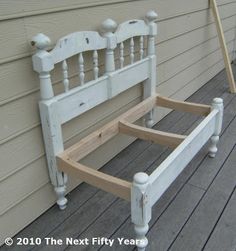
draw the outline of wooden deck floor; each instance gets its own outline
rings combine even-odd
[[[149,245],[147,250],[156,251],[170,250],[175,251],[236,251],[236,192],[235,188],[236,178],[236,95],[229,94],[226,79],[225,72],[221,72],[213,79],[187,100],[209,104],[214,97],[218,96],[223,98],[225,107],[223,127],[218,153],[214,159],[208,158],[207,153],[207,145],[199,152],[153,208],[150,229],[148,233]],[[39,246],[29,246],[25,247],[13,245],[11,248],[4,246],[0,250],[103,250],[135,250],[134,246],[126,245],[120,246],[116,238],[125,238],[130,239],[134,237],[132,225],[130,219],[130,207],[128,203],[113,196],[90,186],[86,184],[82,184],[68,195],[69,203],[66,211],[60,211],[54,206],[16,236],[14,240],[18,237],[51,237],[65,241],[66,237],[82,239],[96,237],[105,237],[115,240],[112,247],[105,245],[93,245],[86,246],[64,245],[51,246],[45,245],[45,241]],[[134,173],[141,170],[151,173],[155,168],[170,153],[169,149],[143,141],[137,140],[103,167],[101,171],[131,180]],[[199,121],[199,117],[178,112],[172,112],[161,121],[155,128],[181,133],[189,133]],[[236,72],[236,66],[233,71]]]

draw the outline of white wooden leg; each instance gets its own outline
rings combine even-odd
[[[137,248],[138,251],[145,251],[146,246],[147,248],[148,243],[148,239],[146,237],[146,233],[147,233],[149,228],[148,224],[144,225],[134,225],[134,229],[136,234]]]
[[[215,135],[211,137],[210,141],[211,141],[209,149],[209,157],[214,158],[218,150],[217,148],[217,144],[219,140],[219,136],[215,136]]]
[[[54,187],[54,189],[58,199],[57,198],[57,203],[60,209],[63,210],[65,209],[67,205],[67,201],[68,201],[65,197],[66,190],[66,186],[65,185],[63,186]]]
[[[145,124],[147,128],[151,128],[152,127],[154,123],[153,116],[153,110],[151,111],[147,114],[146,113],[145,120]]]
[[[136,174],[135,174],[131,191],[131,217],[133,224],[134,222],[134,227],[136,235],[136,242],[138,251],[145,251],[145,249],[148,244],[148,239],[146,238],[146,234],[148,231],[148,222],[150,221],[151,217],[151,208],[150,193],[149,176],[146,174],[141,172]]]
[[[211,141],[209,149],[209,157],[214,158],[216,154],[218,149],[217,148],[217,144],[219,140],[219,136],[222,128],[223,116],[223,100],[220,98],[215,98],[212,103],[212,109],[216,109],[220,111],[219,112],[216,119],[215,130],[214,134],[213,135],[210,140]]]

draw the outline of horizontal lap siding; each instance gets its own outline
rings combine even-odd
[[[39,88],[37,75],[32,71],[30,38],[38,32],[43,32],[51,37],[53,44],[60,37],[70,32],[78,30],[94,30],[106,18],[111,17],[119,23],[130,18],[130,12],[134,3],[130,0],[96,1],[82,1],[68,0],[66,6],[64,1],[57,1],[57,7],[54,1],[48,0],[41,3],[35,0],[14,0],[15,4],[4,1],[0,1],[0,46],[5,49],[1,51],[0,58],[0,159],[1,166],[0,171],[0,232],[4,236],[13,235],[41,214],[56,201],[49,180],[46,164],[38,110]],[[160,1],[152,0],[135,0],[135,18],[141,18],[148,9],[155,9],[158,13],[159,35],[156,42],[156,49],[158,57],[158,66],[157,70],[159,83],[157,92],[183,100],[187,98],[220,71],[224,66],[215,27],[211,13],[208,8],[208,1],[203,0],[195,1],[181,0],[177,1],[171,0]],[[77,118],[63,126],[63,134],[66,146],[70,145],[127,109],[140,102],[141,88],[137,86],[129,90],[110,101]],[[133,140],[122,135],[113,139],[84,160],[88,164],[96,168],[102,165]],[[224,0],[218,1],[227,43],[231,57],[233,52],[235,37],[236,1]],[[158,109],[155,113],[157,121],[167,114],[166,109]],[[59,87],[56,83],[62,79],[56,70],[54,76],[55,88]],[[78,184],[79,180],[71,180],[68,186],[70,190]],[[91,74],[90,66],[87,66],[87,73]],[[87,18],[92,15],[92,19]],[[104,62],[100,62],[102,67]]]

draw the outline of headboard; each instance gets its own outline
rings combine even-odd
[[[43,34],[36,35],[32,40],[32,45],[36,47],[37,51],[33,56],[33,67],[35,71],[39,73],[41,99],[39,104],[48,164],[52,182],[54,186],[63,186],[66,176],[57,171],[55,156],[64,150],[62,136],[61,125],[78,116],[92,108],[112,98],[131,87],[143,81],[143,99],[149,97],[155,93],[156,83],[155,35],[157,34],[157,26],[155,22],[157,15],[154,11],[149,11],[146,15],[145,20],[130,20],[123,23],[118,26],[113,20],[108,19],[103,22],[101,28],[101,35],[95,31],[85,31],[72,33],[60,39],[51,51],[46,51],[50,43],[50,39]],[[54,68],[56,64],[61,64],[61,69],[63,78],[64,93],[54,96],[50,73]],[[79,81],[78,86],[70,89],[70,82],[68,74],[68,59],[77,55]],[[87,51],[92,51],[93,71],[93,79],[85,83],[84,54]],[[98,60],[98,50],[104,50],[105,56],[105,73],[100,75]],[[124,66],[124,47],[128,43],[129,49],[130,64]],[[119,52],[119,67],[117,70],[115,66],[114,50],[117,48]],[[138,46],[139,59],[135,61],[135,42]],[[144,39],[147,39],[147,53],[144,53]]]

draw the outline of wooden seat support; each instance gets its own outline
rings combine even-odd
[[[101,172],[81,164],[64,155],[61,155],[57,157],[58,168],[59,166],[60,170],[68,173],[74,176],[78,177],[83,181],[91,185],[113,194],[128,201],[130,201],[131,186],[131,183],[126,181]]]
[[[92,133],[77,143],[73,145],[57,156],[57,163],[60,170],[74,176],[78,176],[83,181],[126,200],[130,200],[131,187],[131,183],[93,169],[77,162],[79,161],[100,146],[119,133],[127,134],[141,139],[146,140],[173,148],[176,148],[187,136],[152,129],[132,124],[134,122],[142,117],[157,105],[183,111],[206,116],[211,112],[211,106],[203,105],[178,101],[168,98],[163,97],[156,95],[145,100],[96,131]]]
[[[186,137],[185,135],[180,135],[172,133],[169,133],[161,131],[143,127],[136,125],[130,123],[125,121],[120,121],[119,124],[119,131],[122,133],[132,136],[155,143],[167,146],[171,148],[174,148],[178,146]]]
[[[156,105],[163,107],[172,109],[184,112],[189,112],[197,115],[206,116],[210,113],[211,109],[211,107],[207,105],[200,104],[187,102],[183,101],[179,101],[168,98],[167,97],[157,96]]]

